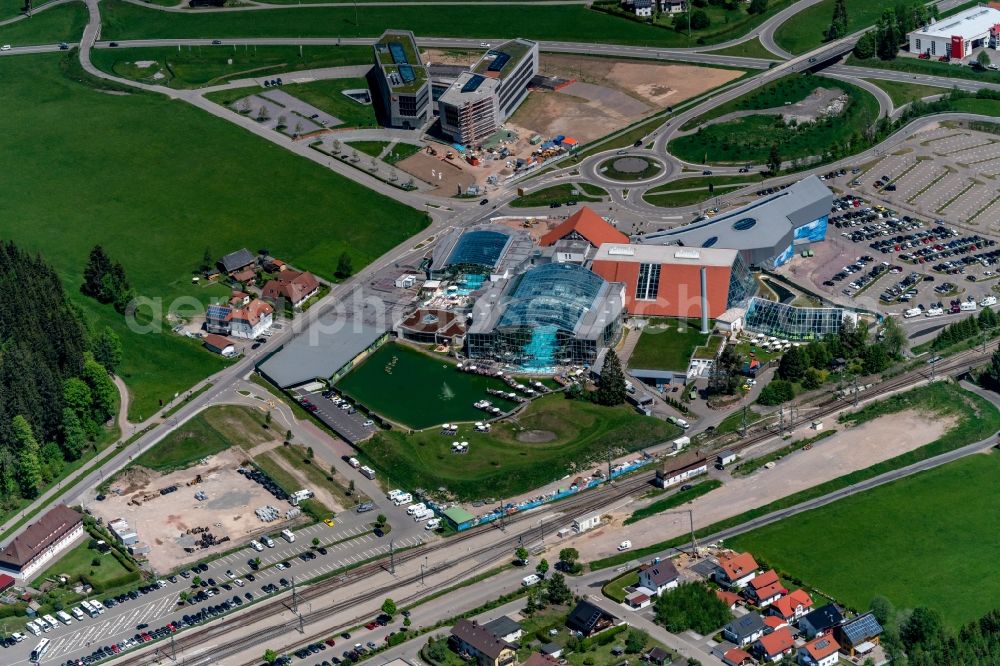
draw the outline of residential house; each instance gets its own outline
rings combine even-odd
[[[203,345],[210,351],[225,356],[232,356],[235,352],[235,348],[232,342],[220,335],[209,333],[203,339]]]
[[[751,612],[733,620],[723,628],[722,632],[724,637],[735,644],[739,647],[745,647],[753,643],[759,639],[764,635],[765,627],[762,617],[757,612]]]
[[[484,624],[483,628],[490,632],[496,637],[509,643],[514,643],[520,640],[523,634],[523,629],[521,625],[507,616],[502,616]]]
[[[839,662],[840,658],[839,652],[840,648],[839,644],[831,636],[821,636],[810,641],[803,646],[799,648],[797,660],[801,666],[834,666]]]
[[[305,301],[317,293],[320,285],[319,281],[312,273],[285,270],[276,278],[267,282],[262,289],[262,298],[273,303],[283,300],[290,303],[294,307],[298,307]]]
[[[821,634],[825,634],[829,632],[843,621],[843,616],[841,611],[832,603],[812,611],[799,620],[798,626],[800,630],[807,638],[811,639]]]
[[[647,563],[640,567],[639,576],[639,587],[645,588],[655,594],[660,594],[666,590],[676,588],[679,584],[680,574],[671,561],[667,560],[663,560],[653,563]]]
[[[721,585],[731,588],[742,589],[757,575],[758,565],[751,554],[745,553],[728,552],[718,556],[718,568],[715,574],[715,578]]]
[[[789,626],[789,623],[780,617],[773,615],[765,615],[763,618],[766,628],[768,632],[774,631],[783,627]]]
[[[739,648],[732,648],[723,653],[722,660],[726,666],[748,666],[756,663],[755,661],[749,653]]]
[[[632,0],[633,10],[636,16],[642,18],[651,18],[653,11],[653,0]]]
[[[725,590],[716,589],[715,593],[718,598],[729,606],[730,610],[735,610],[736,607],[741,597],[736,593]]]
[[[660,9],[662,13],[670,14],[683,13],[686,9],[686,0],[659,0]]]
[[[516,663],[517,658],[514,646],[498,638],[477,623],[463,618],[458,620],[452,629],[450,640],[457,651],[476,660],[478,666],[510,666]]]
[[[764,663],[770,662],[775,663],[781,661],[785,656],[793,653],[795,645],[794,637],[790,629],[786,627],[776,630],[761,637],[754,645],[752,650],[760,659]]]
[[[253,269],[256,265],[256,257],[246,247],[239,250],[228,254],[221,258],[217,264],[220,270],[227,275],[235,277],[236,273],[249,269]]]
[[[793,623],[806,614],[813,607],[813,602],[808,593],[801,589],[798,589],[778,599],[768,606],[767,611],[770,615],[779,617],[788,623]]]
[[[656,666],[665,666],[671,657],[670,653],[659,647],[654,647],[645,654],[644,656],[646,663],[655,665]]]
[[[209,305],[206,312],[205,330],[209,333],[220,335],[229,335],[231,328],[231,322],[233,307],[219,304],[220,305]]]
[[[235,308],[242,307],[248,305],[251,299],[250,295],[245,292],[238,290],[233,290],[229,302],[229,306]]]
[[[845,621],[833,629],[832,635],[839,644],[842,651],[852,657],[866,654],[879,644],[883,629],[872,613],[868,612]]]
[[[744,591],[749,601],[753,604],[763,608],[771,604],[783,596],[788,592],[780,582],[776,572],[772,569],[761,574],[751,579]]]
[[[258,299],[252,301],[245,307],[232,311],[230,334],[234,337],[248,339],[253,339],[270,329],[273,322],[273,306],[263,301]]]
[[[63,504],[58,504],[43,515],[10,541],[0,552],[0,571],[19,581],[26,582],[45,565],[55,560],[59,554],[71,546],[78,539],[84,535],[83,518],[81,514],[67,507]]]
[[[580,601],[568,617],[566,624],[569,629],[578,632],[584,636],[589,636],[614,626],[617,617],[586,600]]]

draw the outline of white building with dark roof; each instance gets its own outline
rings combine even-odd
[[[84,535],[84,531],[82,515],[60,503],[54,507],[12,539],[0,551],[0,572],[6,573],[18,581],[26,582],[44,566],[55,560],[59,554],[67,549]]]

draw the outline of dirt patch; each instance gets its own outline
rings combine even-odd
[[[556,439],[556,434],[550,431],[542,430],[531,430],[519,432],[516,438],[519,442],[532,443],[543,443],[553,441]]]
[[[435,193],[448,197],[454,196],[477,182],[477,177],[472,166],[466,164],[457,158],[450,160],[444,159],[442,155],[434,156],[421,152],[403,160],[396,164],[398,168],[414,176],[419,179],[435,185],[437,189]]]
[[[88,502],[88,506],[95,516],[107,522],[119,518],[126,520],[137,533],[140,541],[152,546],[148,559],[155,572],[166,572],[176,567],[234,547],[264,533],[273,532],[291,521],[261,522],[254,513],[255,509],[266,505],[275,506],[283,515],[292,505],[277,500],[261,486],[237,473],[236,469],[247,459],[246,453],[234,446],[186,469],[163,475],[141,468],[132,468],[112,486],[106,500]],[[188,531],[206,528],[216,540],[230,539],[207,548],[196,548],[202,534]],[[159,489],[177,484],[177,491],[164,495],[159,495]],[[207,498],[199,501],[194,494],[201,491]],[[192,553],[184,548],[195,548]]]
[[[837,425],[840,432],[822,441],[807,451],[800,451],[784,458],[771,470],[762,469],[746,477],[726,479],[725,485],[684,506],[693,509],[696,529],[719,521],[918,448],[936,440],[956,423],[955,418],[937,419],[913,410],[883,417],[850,429]],[[687,515],[662,514],[633,526],[605,534],[598,534],[574,544],[580,551],[582,560],[597,559],[613,555],[622,539],[630,539],[637,549],[687,533],[690,529]],[[801,439],[816,434],[807,427],[793,433],[794,438]],[[633,502],[615,516],[624,518],[639,506]]]

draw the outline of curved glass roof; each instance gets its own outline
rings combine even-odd
[[[756,225],[757,221],[754,217],[747,217],[741,219],[732,224],[734,230],[741,231],[749,230]]]
[[[526,327],[554,326],[563,331],[573,332],[582,318],[593,305],[605,284],[605,280],[589,270],[573,264],[547,264],[532,269],[520,276],[518,284],[510,291],[510,300],[499,323],[499,327]]]
[[[464,233],[457,242],[448,257],[445,265],[478,265],[490,268],[495,267],[503,255],[505,249],[511,237],[507,234],[499,231],[485,230],[476,230]]]

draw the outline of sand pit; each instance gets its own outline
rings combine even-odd
[[[260,534],[277,530],[283,522],[262,523],[254,513],[255,509],[267,505],[276,506],[282,513],[291,507],[287,502],[279,502],[261,486],[237,473],[236,469],[247,457],[244,451],[234,447],[209,458],[203,463],[164,476],[148,470],[134,469],[113,486],[105,501],[87,503],[94,515],[108,521],[123,517],[136,531],[140,540],[150,546],[149,563],[157,572],[166,572],[180,565],[201,559],[210,554],[227,550]],[[185,547],[194,547],[201,535],[186,533],[193,528],[207,528],[218,541],[227,536],[231,540],[205,549],[197,548],[192,552],[185,551]],[[160,496],[159,489],[177,484],[178,491]],[[205,492],[207,499],[201,502],[194,497],[197,491]],[[200,474],[203,482],[188,486]],[[139,498],[139,505],[130,502]],[[144,500],[143,495],[154,495]]]
[[[808,451],[800,451],[779,461],[774,469],[758,471],[746,477],[727,479],[724,486],[683,506],[693,509],[696,529],[708,525],[915,449],[934,441],[955,424],[955,419],[930,419],[913,410],[883,417],[854,428],[847,429],[838,424],[839,433],[821,442]],[[573,543],[585,561],[612,556],[622,539],[631,539],[634,548],[640,548],[684,534],[689,531],[688,517],[684,515],[662,514],[625,528],[612,530],[605,528],[584,534]],[[614,516],[619,520],[629,515],[638,505],[632,503]],[[793,433],[796,440],[816,434],[806,427]]]

